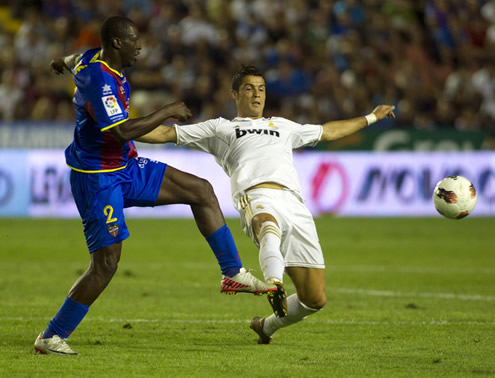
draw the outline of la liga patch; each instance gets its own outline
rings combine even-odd
[[[106,96],[102,97],[102,101],[104,105],[104,107],[109,117],[117,115],[122,113],[122,111],[115,96],[113,95],[109,95],[111,96]]]

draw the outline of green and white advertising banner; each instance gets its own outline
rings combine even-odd
[[[458,131],[452,130],[419,130],[393,129],[379,130],[367,129],[350,136],[330,143],[320,143],[317,147],[318,150],[340,151],[361,151],[365,150],[372,151],[460,151],[489,150],[491,143],[488,135],[481,132]]]

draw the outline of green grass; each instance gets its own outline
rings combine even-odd
[[[265,377],[332,376],[422,377],[495,376],[495,255],[494,240],[495,218],[469,218],[459,221],[440,219],[359,219],[319,218],[317,224],[327,266],[326,274],[328,303],[324,310],[300,323],[277,332],[273,345],[256,345],[257,336],[247,327],[253,315],[269,315],[270,308],[265,298],[248,295],[226,296],[219,294],[219,268],[192,220],[127,220],[132,235],[125,243],[119,270],[108,288],[91,308],[87,316],[68,341],[81,356],[41,356],[34,353],[32,347],[35,338],[58,309],[71,285],[89,263],[80,221],[0,219],[0,376],[89,376],[94,377],[161,376],[246,376]],[[229,220],[245,266],[257,269],[254,274],[261,278],[257,260],[257,250],[239,228],[237,220]],[[288,292],[295,290],[287,277]]]

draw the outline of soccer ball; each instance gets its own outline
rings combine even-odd
[[[440,214],[449,219],[461,219],[469,215],[473,210],[476,204],[477,196],[474,186],[469,180],[461,176],[450,176],[441,180],[436,186],[433,192],[433,200],[435,207]]]

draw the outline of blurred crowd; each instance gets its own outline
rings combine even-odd
[[[190,106],[197,120],[221,116],[228,118],[235,117],[235,109],[230,96],[232,74],[241,63],[257,65],[265,74],[268,95],[265,115],[279,115],[302,122],[319,123],[330,120],[349,118],[368,113],[378,104],[384,103],[397,105],[397,118],[383,123],[380,127],[398,127],[422,129],[445,128],[494,132],[495,125],[495,0],[156,0],[50,0],[42,1],[12,0],[0,9],[0,120],[74,121],[74,112],[71,101],[73,89],[71,75],[55,76],[49,72],[49,63],[52,58],[98,46],[100,23],[109,15],[123,14],[135,21],[141,33],[142,50],[136,66],[127,72],[131,85],[132,116],[142,115],[167,102],[183,100]]]

